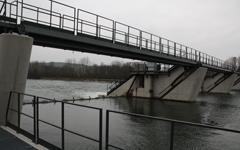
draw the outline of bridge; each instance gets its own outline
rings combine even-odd
[[[58,2],[54,0],[46,1],[49,5],[43,8],[30,3],[26,3],[22,0],[9,1],[5,0],[0,0],[0,60],[0,82],[3,83],[0,88],[3,92],[2,97],[7,100],[6,91],[15,91],[24,92],[32,45],[56,48],[67,50],[85,52],[134,59],[161,64],[168,64],[174,67],[164,72],[159,71],[152,73],[145,71],[142,73],[134,74],[123,82],[119,83],[107,93],[111,96],[131,96],[153,98],[159,98],[168,100],[187,101],[194,101],[199,92],[216,93],[228,93],[233,89],[237,90],[240,89],[240,80],[239,73],[235,72],[233,66],[222,60],[185,45],[156,35],[97,14],[80,9]],[[1,110],[5,112],[7,101],[1,105]],[[66,8],[66,10],[56,11],[54,7]]]

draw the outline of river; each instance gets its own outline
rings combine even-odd
[[[132,99],[122,98],[108,98],[96,100],[87,100],[74,103],[103,108],[105,114],[106,109],[129,112],[147,115],[167,118],[205,124],[233,129],[240,130],[240,92],[233,92],[225,95],[219,94],[200,94],[195,102],[191,103],[187,103],[167,101],[153,100],[136,98]],[[170,130],[170,124],[162,121],[156,121],[117,114],[110,114],[110,144],[126,149],[135,150],[165,150],[169,149]],[[179,150],[240,150],[240,135],[211,129],[207,129],[196,127],[184,126],[176,123],[174,133],[174,149]],[[108,83],[104,82],[80,81],[39,80],[38,80],[27,80],[26,93],[32,94],[45,97],[59,99],[83,98],[94,97],[105,94]],[[94,138],[98,138],[98,111],[67,106],[65,110],[66,128]],[[60,126],[61,115],[60,114],[60,104],[56,103],[49,104],[40,104],[40,119],[47,121]],[[90,150],[97,149],[98,144],[85,139],[65,132],[65,141],[66,149],[75,149]],[[44,138],[56,145],[60,146],[61,136],[61,131],[43,123],[40,126],[40,137]],[[32,120],[22,116],[21,126],[32,132],[31,126]],[[32,109],[32,105],[23,105],[23,112],[31,113]]]

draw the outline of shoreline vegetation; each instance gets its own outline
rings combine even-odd
[[[133,62],[125,63],[117,61],[115,61],[108,65],[103,64],[103,63],[98,65],[96,64],[90,64],[89,59],[87,58],[82,58],[77,64],[76,60],[69,59],[65,62],[40,62],[36,61],[30,63],[29,68],[28,75],[28,79],[33,79],[54,80],[75,81],[99,81],[110,82],[118,80],[122,80],[128,78],[134,70],[136,67],[138,63]]]

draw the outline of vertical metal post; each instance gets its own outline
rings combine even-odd
[[[37,8],[37,24],[39,21],[39,8]]]
[[[77,14],[76,27],[76,34],[78,34],[79,24],[79,9],[77,9]]]
[[[106,110],[106,131],[105,144],[105,149],[107,150],[110,148],[108,147],[109,141],[109,110]]]
[[[21,0],[21,15],[20,19],[21,17],[20,22],[23,20],[23,7],[24,3],[23,5],[23,0]]]
[[[174,122],[171,122],[171,131],[170,135],[171,133],[170,138],[170,150],[173,150],[174,146]]]
[[[103,119],[103,113],[102,115],[103,112],[101,108],[99,111],[99,150],[102,150],[102,133]]]
[[[170,50],[169,40],[167,40],[168,53],[167,53],[169,56]]]
[[[39,134],[39,97],[36,97],[36,136],[37,142],[38,144]]]
[[[197,61],[197,51],[195,50],[194,49],[195,53],[195,61]]]
[[[199,62],[201,62],[201,52],[199,50]]]
[[[174,41],[174,56],[176,56],[176,43]]]
[[[74,30],[74,36],[76,33],[76,8],[74,8],[74,26],[73,24],[74,28],[73,27]]]
[[[4,7],[5,10],[4,11],[3,16],[6,16],[7,11],[6,13],[7,9],[7,0],[5,0],[4,3],[5,4]]]
[[[18,93],[17,96],[18,106],[17,104],[18,109],[17,107],[18,111],[18,123],[17,121],[18,132],[20,129],[20,119],[21,115],[20,110],[20,93]]]
[[[182,57],[182,45],[180,45],[180,57]]]
[[[139,46],[141,50],[142,48],[142,31],[140,31]]]
[[[99,33],[98,22],[99,17],[100,16],[96,15],[96,37],[100,36],[97,34]]]
[[[186,57],[188,60],[188,47],[186,47]]]
[[[162,39],[163,38],[159,37],[159,50],[161,54],[163,52],[162,47]]]
[[[33,139],[34,143],[37,143],[37,138],[36,125],[37,120],[35,119],[37,118],[36,115],[36,96],[34,96],[33,99],[33,116],[34,118],[33,123],[33,127],[34,141]]]
[[[127,41],[127,44],[129,44],[130,32],[130,27],[128,26]]]
[[[146,38],[146,49],[148,49],[148,40]]]
[[[53,4],[52,0],[50,0],[50,28],[52,25],[52,2]]]
[[[116,37],[116,23],[117,22],[113,21],[113,25],[112,34],[112,42],[115,43]]]
[[[150,48],[152,51],[152,42],[153,44],[152,37],[153,35],[151,33],[150,38]]]
[[[7,124],[8,118],[8,114],[11,100],[12,92],[11,90],[9,94],[9,95],[7,108],[6,113],[6,114],[5,118],[6,116],[5,120],[5,124]]]
[[[61,145],[62,143],[61,147],[62,145],[62,150],[66,149],[65,148],[65,141],[64,137],[65,139],[64,132],[64,103],[62,100],[61,105],[61,120],[62,118],[61,123],[62,123],[61,126],[61,135],[62,142]]]

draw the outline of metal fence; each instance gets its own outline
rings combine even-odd
[[[112,137],[110,137],[110,124],[111,126],[110,118],[110,114],[116,114],[125,116],[134,117],[141,119],[148,119],[157,121],[161,121],[169,124],[170,128],[169,137],[169,146],[167,146],[169,150],[179,149],[179,147],[175,147],[177,146],[174,144],[176,140],[176,137],[175,139],[177,128],[176,130],[177,125],[181,125],[187,127],[185,126],[201,128],[206,129],[210,129],[227,132],[228,133],[235,133],[239,135],[240,135],[240,131],[229,129],[218,127],[207,125],[197,123],[193,123],[182,121],[175,120],[157,117],[148,116],[144,115],[137,114],[124,112],[109,110],[107,110],[106,113],[106,130],[105,137],[106,135],[105,146],[106,150],[110,149],[110,148],[122,150],[126,149],[122,147],[125,145],[114,145],[109,142]],[[186,149],[185,148],[181,146],[182,149]],[[140,150],[142,148],[136,148]],[[161,148],[159,147],[159,149],[163,149]],[[140,142],[139,144],[141,145]],[[125,144],[127,144],[126,142]],[[142,149],[144,149],[143,147]]]
[[[168,55],[179,58],[191,60],[199,63],[217,67],[231,70],[234,69],[232,65],[227,63],[222,60],[215,57],[199,51],[195,49],[159,36],[150,33],[128,25],[123,23],[118,22],[100,15],[80,9],[58,2],[54,0],[49,0],[49,7],[43,8],[36,6],[33,4],[26,3],[22,0],[21,1],[17,0],[10,3],[5,2],[7,1],[0,0],[1,15],[17,19],[20,24],[22,20],[23,21],[28,21],[47,26],[64,30],[69,31],[74,35],[83,35],[92,36],[103,39],[112,41],[112,43],[117,44],[124,44],[135,47],[139,48],[139,50],[147,50],[156,51],[164,55]],[[64,8],[69,11],[64,12],[64,10],[58,12],[54,7],[56,6],[60,6]]]
[[[35,96],[33,95],[16,92],[10,92],[9,97],[8,106],[6,116],[6,124],[10,127],[14,129],[18,132],[21,133],[31,139],[34,143],[43,145],[44,146],[51,149],[60,149],[64,150],[65,149],[66,133],[69,133],[74,135],[96,143],[98,143],[98,149],[101,150],[103,141],[102,140],[102,118],[103,112],[102,114],[102,109],[99,108],[82,105],[60,101],[53,99]],[[66,121],[65,115],[65,111],[66,105],[70,105],[79,108],[79,109],[84,108],[92,110],[96,110],[98,113],[99,122],[98,125],[98,138],[93,138],[82,134],[71,130],[66,128],[65,125],[65,119]],[[61,107],[60,111],[61,117],[61,125],[59,126],[53,123],[43,120],[39,118],[39,105],[42,103],[39,101],[49,101],[53,102],[60,103]],[[39,123],[45,124],[61,131],[61,145],[60,147],[55,144],[51,143],[45,139],[39,137],[39,132],[41,131],[39,127]],[[33,109],[32,116],[31,113],[29,114],[24,113],[20,110],[22,109],[22,105],[21,101],[22,101],[24,96],[26,96],[32,101],[33,107]],[[21,119],[22,117],[26,117],[30,119],[32,119],[32,125],[33,133],[30,131],[21,127]],[[10,112],[12,114],[11,117],[14,117],[14,113],[15,114],[15,118],[9,118],[9,117]],[[13,108],[15,105],[15,109]]]

